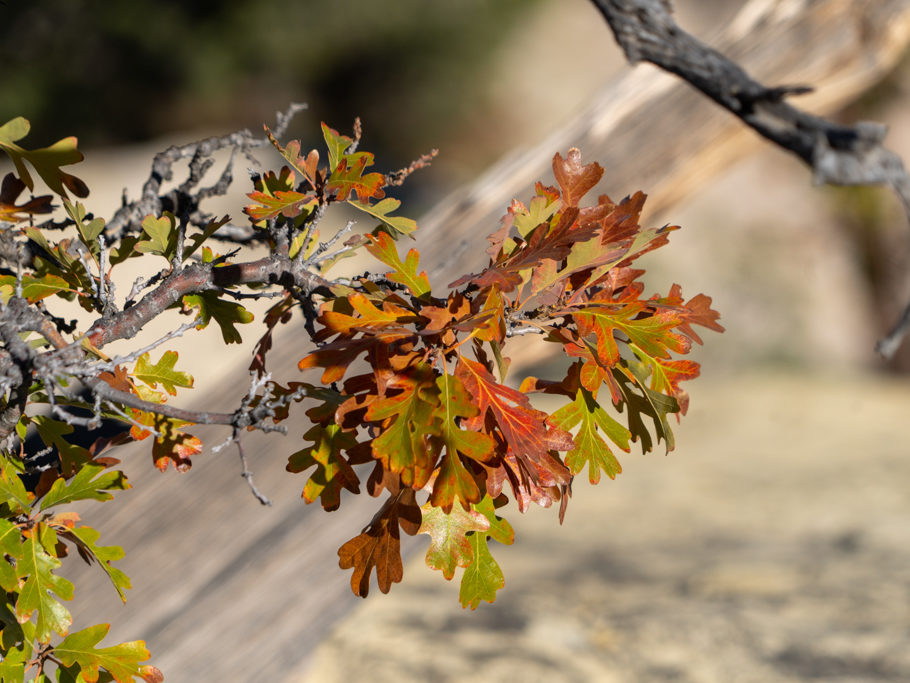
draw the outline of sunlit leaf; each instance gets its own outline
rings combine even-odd
[[[141,677],[148,683],[157,683],[164,680],[162,673],[153,667],[139,665],[150,658],[150,654],[143,641],[134,641],[103,648],[96,647],[107,634],[110,627],[106,624],[99,624],[70,634],[54,647],[54,655],[66,666],[77,664],[81,667],[81,679],[89,683],[97,680],[101,671],[109,673],[117,683],[133,683],[135,677]]]
[[[144,382],[155,390],[160,382],[167,394],[176,395],[176,387],[193,388],[193,377],[185,372],[174,370],[178,357],[178,353],[174,351],[165,351],[158,363],[152,365],[149,352],[144,354],[137,360],[132,376]]]

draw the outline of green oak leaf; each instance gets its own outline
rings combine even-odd
[[[100,671],[107,671],[117,683],[132,683],[135,677],[148,677],[152,668],[139,664],[149,659],[150,655],[144,641],[133,641],[104,648],[96,648],[97,644],[106,636],[110,627],[108,624],[97,624],[69,635],[54,647],[54,656],[60,660],[64,666],[69,667],[78,664],[81,668],[81,681],[97,681]],[[157,680],[163,680],[159,671]]]
[[[225,215],[219,219],[213,219],[203,228],[202,232],[187,237],[187,242],[184,249],[183,258],[184,262],[188,258],[207,240],[220,228],[224,225],[229,222],[231,216]]]
[[[2,468],[0,468],[0,502],[7,504],[13,514],[20,514],[25,513],[30,509],[31,501],[28,493],[19,475],[18,471],[13,463],[7,460],[2,463]]]
[[[312,446],[293,453],[289,458],[286,470],[296,474],[315,466],[316,470],[310,477],[304,487],[302,496],[309,505],[319,496],[323,508],[327,511],[336,510],[340,505],[340,495],[343,487],[354,493],[359,493],[359,481],[351,466],[343,456],[342,451],[354,447],[357,443],[355,435],[333,423],[326,425],[315,425],[305,433],[304,438],[313,442]]]
[[[100,250],[100,246],[97,240],[98,236],[103,232],[105,224],[104,220],[100,218],[94,218],[86,223],[85,220],[87,213],[84,205],[80,202],[73,203],[67,200],[63,202],[67,215],[72,219],[76,226],[82,242],[88,247],[92,254],[97,256]]]
[[[393,238],[387,232],[380,232],[377,234],[368,236],[370,242],[366,248],[375,258],[393,269],[387,276],[390,280],[406,286],[414,296],[420,298],[430,294],[431,288],[429,280],[425,271],[417,272],[419,260],[419,255],[416,249],[410,249],[404,261],[402,261],[399,255]]]
[[[24,162],[29,162],[48,187],[62,197],[66,197],[68,188],[75,196],[86,197],[90,192],[83,181],[76,177],[63,171],[61,167],[77,163],[83,160],[83,154],[77,150],[77,139],[71,136],[60,140],[49,147],[32,150],[27,150],[15,143],[26,136],[30,130],[30,123],[22,117],[17,117],[0,126],[0,150],[4,151],[12,160],[19,178],[30,190],[34,190],[34,182]]]
[[[73,427],[61,421],[42,415],[36,415],[31,418],[32,423],[36,426],[39,436],[46,446],[56,448],[60,457],[62,472],[65,477],[73,476],[79,466],[90,460],[90,455],[87,449],[70,443],[67,436],[73,432]]]
[[[213,291],[206,291],[197,294],[186,295],[182,298],[183,310],[188,311],[193,308],[198,308],[198,319],[197,330],[206,327],[213,318],[221,329],[223,339],[226,344],[242,342],[242,337],[234,325],[239,324],[247,324],[253,321],[254,316],[241,305],[218,298],[218,293]]]
[[[478,462],[488,461],[496,443],[489,435],[460,428],[458,423],[463,418],[470,418],[477,415],[478,410],[458,377],[446,374],[438,377],[436,383],[439,393],[439,407],[436,412],[440,428],[440,437],[446,448],[446,453],[441,462],[430,498],[430,503],[448,512],[457,499],[464,506],[481,501],[481,493],[476,481],[461,460],[462,455]]]
[[[17,564],[16,571],[19,578],[24,579],[16,605],[15,614],[20,623],[28,621],[36,614],[36,625],[35,638],[42,643],[47,643],[54,632],[60,635],[66,634],[72,622],[72,618],[68,610],[52,596],[52,592],[65,600],[71,600],[73,596],[73,585],[67,579],[53,574],[53,570],[61,565],[60,561],[48,553],[37,538],[38,534],[34,534],[24,542],[22,556]]]
[[[28,667],[28,662],[31,658],[32,649],[28,643],[20,643],[17,647],[3,648],[3,658],[0,662],[0,680],[3,683],[24,683],[26,670]],[[5,634],[7,629],[3,629]]]
[[[489,551],[488,538],[507,545],[514,541],[514,532],[506,520],[496,515],[493,500],[487,495],[479,503],[473,505],[473,509],[486,517],[490,525],[486,532],[474,532],[469,537],[474,560],[465,570],[462,579],[459,596],[462,606],[476,609],[482,599],[491,603],[495,601],[496,592],[504,586],[504,579],[501,569]]]
[[[153,365],[150,360],[150,353],[144,353],[137,361],[133,376],[139,379],[152,388],[156,390],[159,383],[169,395],[176,395],[176,387],[193,388],[193,377],[188,373],[173,369],[179,357],[177,351],[165,351],[158,363]]]
[[[123,490],[131,488],[124,474],[119,471],[111,471],[101,474],[106,468],[102,465],[88,464],[82,466],[70,481],[60,478],[56,479],[42,501],[40,510],[43,511],[53,506],[64,504],[80,500],[89,500],[106,501],[113,498],[109,490]]]
[[[328,149],[329,161],[329,173],[333,173],[345,154],[346,150],[350,147],[353,142],[352,138],[339,134],[337,131],[329,127],[323,122],[321,125],[325,141]]]
[[[169,261],[173,258],[176,252],[178,237],[178,232],[176,226],[176,218],[171,212],[165,211],[159,219],[150,214],[142,222],[142,229],[149,238],[136,243],[135,248],[138,252],[155,254],[162,256]]]
[[[352,206],[380,220],[384,226],[391,229],[393,236],[404,235],[411,235],[417,228],[417,223],[412,219],[399,216],[391,216],[390,214],[398,209],[402,203],[398,200],[390,197],[371,205],[367,202],[350,199],[348,203]]]
[[[11,561],[20,559],[23,552],[21,530],[9,520],[0,518],[0,551],[5,557],[0,560],[0,588],[8,592],[14,591],[18,585],[18,579],[15,569]]]
[[[552,217],[562,206],[562,200],[546,195],[538,195],[531,200],[527,209],[522,208],[513,213],[513,224],[522,237],[526,237],[537,227],[541,224],[549,221]]]
[[[627,420],[633,441],[641,440],[642,450],[647,453],[652,450],[653,444],[652,438],[642,419],[642,414],[650,417],[653,421],[658,442],[662,439],[666,442],[667,452],[674,449],[675,440],[667,418],[668,413],[679,413],[680,407],[675,398],[653,390],[647,386],[648,370],[644,364],[631,361],[624,361],[628,364],[629,373],[624,372],[619,368],[613,368],[612,372],[625,399],[618,407],[621,411],[625,405],[628,415]]]
[[[24,274],[21,279],[21,286],[22,298],[30,303],[34,303],[50,296],[63,292],[69,293],[73,291],[71,284],[62,278],[52,274],[45,274],[39,277]],[[8,303],[10,298],[16,293],[16,277],[12,275],[0,276],[0,296],[4,303]]]
[[[607,443],[601,436],[598,430],[626,452],[630,451],[629,442],[631,432],[607,414],[590,392],[580,386],[577,392],[575,400],[553,413],[549,421],[556,426],[568,432],[580,424],[579,430],[573,437],[576,446],[565,454],[565,465],[575,474],[579,474],[587,463],[589,479],[592,484],[599,483],[601,469],[612,479],[622,471],[621,465],[612,453]]]

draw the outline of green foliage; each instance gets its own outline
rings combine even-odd
[[[213,220],[194,205],[179,215],[166,210],[107,223],[65,197],[78,184],[58,168],[76,157],[66,144],[32,152],[13,145],[28,127],[16,119],[0,129],[23,184],[32,183],[21,165],[27,161],[63,200],[69,234],[60,238],[55,223],[24,227],[37,213],[8,193],[12,209],[2,214],[8,237],[36,246],[30,261],[1,279],[3,350],[17,362],[7,364],[0,428],[5,449],[0,462],[0,585],[6,597],[0,610],[0,680],[47,680],[47,666],[57,666],[58,680],[161,680],[142,641],[99,647],[109,628],[105,623],[71,632],[72,618],[64,603],[74,598],[74,586],[60,572],[68,548],[104,572],[124,601],[131,581],[115,564],[124,556],[120,546],[100,544],[99,532],[62,507],[80,501],[109,502],[130,485],[106,451],[122,442],[149,440],[154,466],[187,471],[204,446],[192,425],[221,425],[239,449],[245,430],[275,431],[295,417],[295,404],[307,398],[305,445],[288,456],[287,471],[306,474],[301,497],[331,511],[362,488],[384,502],[363,530],[338,548],[339,566],[352,570],[351,589],[366,597],[374,575],[381,592],[403,579],[400,533],[430,535],[426,562],[450,581],[461,569],[460,601],[466,608],[493,601],[506,580],[488,541],[509,546],[515,538],[511,525],[498,513],[512,502],[522,513],[533,503],[565,513],[574,477],[586,470],[591,484],[622,472],[613,447],[628,453],[634,440],[648,453],[659,440],[674,448],[669,416],[685,414],[689,400],[679,383],[698,376],[698,364],[676,358],[701,341],[692,325],[722,331],[707,296],[684,300],[677,285],[665,296],[646,296],[633,260],[666,242],[672,227],[644,230],[638,222],[644,198],[641,192],[616,204],[605,195],[581,205],[602,174],[601,166],[581,163],[578,149],[553,159],[556,187],[539,185],[527,206],[515,199],[490,243],[488,266],[435,291],[414,248],[401,258],[395,240],[418,229],[414,221],[397,214],[401,202],[385,195],[430,156],[393,175],[373,171],[374,155],[359,150],[360,124],[350,138],[322,124],[326,154],[266,136],[287,164],[254,179],[246,213],[252,242],[267,247],[267,256],[237,248],[223,255],[212,247],[229,218]],[[186,410],[167,403],[181,389],[195,387],[174,350],[164,350],[155,363],[151,351],[184,331],[217,322],[225,344],[238,343],[255,318],[243,303],[274,296],[254,352],[250,387],[238,392],[238,408],[230,413]],[[527,378],[518,388],[505,384],[509,348],[524,334],[539,334],[572,361],[562,379]],[[316,345],[302,350],[299,370],[320,370],[322,386],[296,381],[279,384],[265,371],[276,328],[298,317]],[[104,350],[110,342],[127,339],[170,308],[191,320],[146,348],[112,358]],[[343,203],[369,217],[372,230],[346,237],[351,225],[323,240],[316,226],[329,208]],[[120,300],[111,276],[128,259],[149,257],[161,269]],[[362,249],[388,269],[388,273],[329,279],[337,258]],[[73,298],[95,317],[84,333],[69,329],[52,306]],[[74,444],[74,426],[92,430],[104,419],[122,423],[123,432],[85,447]],[[537,391],[556,395],[564,403],[550,413],[535,406],[530,396]],[[51,465],[36,465],[37,456],[52,453]]]

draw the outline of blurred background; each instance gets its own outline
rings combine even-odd
[[[606,166],[614,199],[639,189],[654,194],[646,223],[680,223],[668,247],[650,257],[647,283],[659,292],[680,281],[686,294],[709,293],[728,330],[695,352],[704,367],[671,457],[627,455],[622,476],[593,489],[580,480],[564,528],[548,510],[511,518],[517,545],[496,550],[508,582],[497,603],[466,614],[457,606],[457,588],[422,567],[425,538],[413,544],[404,584],[362,603],[351,596],[334,550],[368,521],[378,501],[351,499],[330,515],[304,507],[298,495],[306,479],[283,472],[285,458],[302,443],[255,437],[248,447],[258,485],[276,504],[262,510],[245,489],[234,453],[202,454],[188,475],[154,473],[142,447],[120,454],[133,484],[115,512],[86,505],[84,517],[102,530],[102,542],[124,544],[134,589],[123,609],[98,572],[73,565],[76,624],[113,619],[110,641],[145,638],[168,681],[275,680],[346,681],[567,680],[897,680],[910,677],[910,539],[906,423],[910,353],[884,364],[872,349],[910,295],[907,224],[893,198],[885,190],[812,188],[809,171],[694,95],[666,112],[668,122],[612,138],[590,122],[639,96],[635,84],[645,82],[660,96],[676,83],[646,66],[628,67],[599,14],[584,0],[227,1],[105,3],[88,0],[7,1],[0,8],[0,122],[21,114],[32,122],[29,148],[77,134],[87,159],[75,172],[93,188],[87,208],[109,217],[124,190],[136,197],[155,153],[173,144],[269,123],[291,102],[308,102],[289,132],[317,147],[319,120],[345,133],[356,115],[364,119],[364,149],[375,152],[380,170],[396,170],[434,146],[441,156],[403,187],[404,212],[429,226],[424,262],[432,274],[474,268],[479,249],[452,263],[461,234],[476,240],[492,231],[512,194],[545,176],[553,153],[585,139],[582,153]],[[773,17],[819,7],[814,28],[766,39],[766,51],[792,55],[793,81],[820,85],[807,107],[846,122],[866,118],[890,124],[889,148],[910,156],[905,4],[897,1],[801,3],[688,0],[676,3],[679,24],[712,44],[747,23],[740,8]],[[196,376],[199,391],[178,399],[193,405],[234,405],[256,335],[215,358],[221,335],[209,331],[178,341],[182,365]],[[877,49],[853,12],[893,9],[891,50],[873,72],[856,70]],[[277,340],[290,348],[274,369],[284,379],[297,379],[298,331],[289,328]],[[516,353],[519,371],[542,375],[554,361],[530,345]],[[238,171],[234,195],[219,205],[239,218],[246,188]],[[739,57],[760,75],[769,57],[754,47]],[[657,161],[625,176],[622,169],[649,155]],[[632,111],[642,123],[664,100]],[[696,140],[697,154],[676,146],[681,138]],[[826,71],[813,55],[829,56]]]

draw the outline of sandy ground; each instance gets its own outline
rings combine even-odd
[[[339,624],[314,654],[304,682],[327,683],[356,680],[391,681],[828,681],[910,680],[910,461],[906,436],[910,389],[905,383],[872,376],[825,377],[773,370],[705,381],[694,391],[693,408],[677,430],[678,448],[670,456],[633,454],[622,458],[624,473],[595,487],[579,481],[562,529],[553,510],[508,516],[517,533],[515,546],[494,548],[507,582],[496,603],[465,612],[457,603],[458,587],[425,567],[421,550],[406,564],[405,581],[387,596],[373,595]]]

